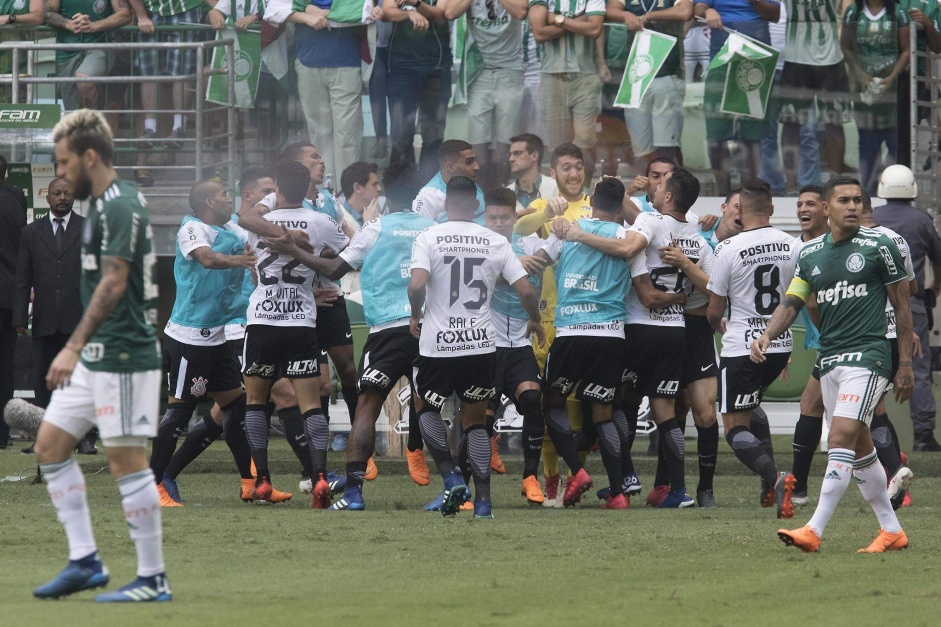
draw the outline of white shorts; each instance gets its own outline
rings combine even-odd
[[[869,425],[875,408],[885,392],[888,384],[888,379],[868,369],[859,367],[838,366],[821,376],[821,387],[826,419],[829,426],[834,416],[859,420]]]
[[[161,375],[160,370],[126,373],[119,373],[91,371],[80,363],[75,368],[68,386],[54,391],[43,419],[80,440],[91,427],[97,427],[103,443],[120,437],[153,438],[157,432]]]
[[[677,76],[666,76],[653,79],[638,109],[624,109],[625,120],[631,139],[634,156],[642,156],[653,152],[655,148],[680,146],[683,127],[683,105],[685,94],[685,82]]]

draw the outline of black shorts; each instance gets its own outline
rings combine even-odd
[[[239,339],[229,340],[226,343],[232,355],[239,367],[239,371],[241,372],[244,349],[244,337]]]
[[[843,124],[843,118],[850,115],[847,104],[849,99],[848,88],[848,77],[843,61],[837,64],[820,66],[789,62],[785,61],[776,95],[781,104],[780,121],[804,124],[808,121],[809,110],[817,99],[823,107],[824,124]]]
[[[419,356],[415,362],[415,388],[421,399],[436,410],[440,412],[448,398],[456,392],[461,401],[472,403],[488,401],[495,393],[493,382],[495,359],[495,352],[485,354],[451,357],[429,357]]]
[[[316,331],[319,345],[325,351],[331,348],[353,344],[350,319],[347,312],[345,298],[339,297],[331,307],[317,307]]]
[[[494,382],[498,397],[502,394],[514,401],[517,388],[524,382],[535,382],[541,384],[541,378],[538,365],[536,361],[534,352],[531,346],[513,348],[506,348],[496,347],[496,360]]]
[[[685,317],[685,337],[686,345],[680,383],[680,388],[686,388],[691,383],[702,379],[716,377],[718,373],[715,342],[715,333],[705,316],[687,316]]]
[[[249,325],[246,330],[243,358],[243,375],[272,380],[279,378],[297,379],[318,377],[320,373],[318,358],[320,352],[315,329],[307,327],[281,327],[266,325]]]
[[[557,336],[550,348],[546,363],[545,381],[550,389],[560,392],[564,397],[568,397],[574,388],[576,399],[608,405],[612,403],[623,376],[624,340],[612,337],[582,336]]]
[[[719,396],[719,411],[724,414],[751,410],[760,405],[763,393],[780,375],[788,363],[790,352],[766,354],[766,361],[760,364],[753,363],[749,356],[720,357]]]
[[[363,350],[359,368],[359,389],[373,388],[386,397],[401,378],[406,375],[411,381],[413,364],[418,355],[418,340],[411,333],[408,325],[386,329],[369,334]]]
[[[168,376],[168,388],[170,396],[186,402],[200,402],[208,393],[229,391],[241,387],[241,377],[239,363],[234,357],[229,346],[225,343],[214,346],[204,346],[184,344],[166,335],[163,347]]]
[[[686,330],[682,327],[664,327],[651,325],[631,324],[625,327],[626,343],[624,381],[631,381],[640,394],[653,398],[674,398],[678,395],[685,357]]]

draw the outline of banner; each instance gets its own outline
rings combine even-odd
[[[217,40],[232,38],[236,41],[233,46],[235,61],[234,71],[235,85],[235,103],[238,108],[253,108],[258,85],[261,59],[261,34],[256,31],[238,32],[228,27],[217,33]],[[228,104],[228,74],[211,75],[207,88],[206,101],[219,104]],[[217,46],[213,51],[211,69],[227,69],[227,48]]]
[[[52,130],[61,117],[62,111],[60,104],[20,104],[0,103],[0,139],[4,144],[22,141],[40,143],[52,142]]]
[[[761,119],[765,117],[779,52],[754,40],[735,33],[730,33],[724,45],[708,66],[707,81],[723,81],[719,109],[721,113],[739,115]],[[725,67],[724,75],[720,70]]]
[[[650,84],[657,74],[678,40],[674,37],[651,30],[644,29],[636,33],[628,58],[621,84],[613,105],[621,108],[634,109],[639,108],[643,98]]]
[[[457,77],[449,106],[463,105],[467,103],[468,88],[484,67],[483,57],[472,35],[467,27],[466,14],[457,19],[453,35],[455,58],[459,60],[457,68]]]
[[[52,163],[9,163],[7,167],[7,174],[6,183],[23,191],[27,202],[27,223],[42,217],[48,213],[49,207],[46,198],[48,194],[48,186],[56,176],[56,165]],[[74,209],[82,215],[86,215],[83,207],[86,203],[75,201]]]

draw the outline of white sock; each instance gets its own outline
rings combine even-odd
[[[818,504],[813,516],[808,524],[821,538],[824,530],[846,490],[852,477],[855,455],[854,451],[848,449],[830,448],[828,454],[828,462],[823,480]]]
[[[94,538],[87,499],[85,478],[76,460],[71,457],[65,461],[53,464],[41,464],[40,468],[46,480],[47,489],[60,521],[64,525],[69,547],[69,560],[78,560],[96,552],[97,546]]]
[[[138,577],[150,577],[165,572],[162,542],[162,530],[160,501],[152,470],[150,468],[122,477],[118,481],[119,490],[122,496],[122,504],[130,532],[130,536],[135,543],[138,557]]]
[[[182,129],[182,114],[174,114],[173,119],[173,130]]]
[[[145,130],[150,130],[156,133],[157,129],[157,122],[156,118],[145,118],[144,126],[145,124]]]
[[[862,494],[872,508],[879,522],[881,529],[891,533],[897,533],[901,530],[901,526],[893,509],[886,489],[881,488],[887,484],[887,476],[884,468],[878,460],[875,450],[870,454],[856,462],[853,473]]]

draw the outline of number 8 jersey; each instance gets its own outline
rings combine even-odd
[[[719,244],[716,249],[712,272],[707,288],[713,293],[727,298],[729,310],[726,332],[723,337],[721,355],[725,357],[745,356],[750,354],[752,342],[763,334],[776,307],[782,302],[784,293],[793,275],[794,263],[792,256],[793,237],[773,227],[767,226],[746,231]],[[793,341],[789,331],[771,343],[768,353],[791,353]]]
[[[250,233],[249,244],[257,254],[256,267],[258,282],[250,298],[246,317],[248,325],[267,325],[283,327],[316,327],[316,308],[312,286],[315,276],[314,272],[291,257],[270,251],[261,238]],[[291,230],[298,230],[307,233],[315,255],[320,255],[326,248],[338,254],[348,243],[348,239],[338,224],[327,216],[305,208],[292,208],[271,211],[264,216],[268,221]]]
[[[426,301],[419,347],[420,355],[427,357],[452,357],[492,353],[496,351],[495,333],[491,320],[490,303],[496,282],[501,274],[510,285],[527,275],[507,239],[482,226],[468,222],[448,222],[428,228],[418,235],[413,246],[411,271],[424,268],[430,275],[426,291]]]

